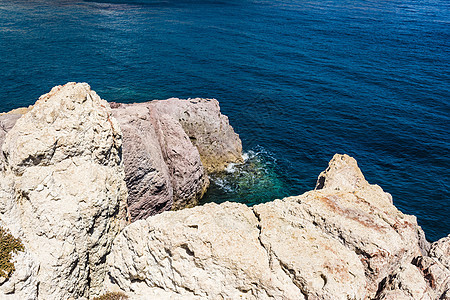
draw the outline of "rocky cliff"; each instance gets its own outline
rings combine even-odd
[[[121,155],[124,161],[125,179],[128,190],[128,207],[132,222],[171,209],[175,210],[196,205],[205,192],[209,185],[208,173],[224,170],[228,164],[242,162],[242,144],[238,136],[230,125],[227,117],[220,112],[218,101],[214,99],[194,99],[184,100],[173,98],[166,100],[156,100],[144,103],[123,104],[119,103],[111,103],[111,120],[117,120],[123,136]],[[0,145],[2,145],[7,134],[14,126],[18,119],[33,108],[29,107],[14,110],[8,113],[0,114]],[[52,127],[52,122],[41,125],[45,127]],[[76,139],[75,135],[65,139]]]
[[[112,103],[113,114],[120,124],[124,137],[123,154],[127,185],[129,192],[128,204],[133,221],[171,209],[176,210],[182,208],[195,206],[206,190],[209,184],[207,173],[223,170],[229,163],[242,161],[242,147],[240,139],[228,122],[228,118],[220,113],[220,109],[217,100],[211,99],[195,99],[183,100],[173,99],[154,101],[144,103],[126,104]]]
[[[217,101],[208,99],[173,99],[137,104],[108,104],[85,84],[70,83],[56,88],[39,99],[33,107],[0,115],[0,225],[23,243],[13,255],[15,270],[0,279],[0,299],[90,299],[108,291],[120,291],[136,299],[450,299],[450,236],[429,245],[414,216],[402,214],[392,203],[392,197],[378,186],[367,182],[354,159],[346,155],[335,155],[326,170],[319,175],[315,189],[304,194],[250,207],[236,203],[210,204],[174,211],[168,209],[193,206],[209,184],[207,174],[241,159],[241,142],[219,109]]]
[[[21,116],[7,134],[3,142],[0,161],[2,168],[0,179],[0,223],[23,241],[25,250],[16,256],[16,270],[8,280],[4,279],[0,289],[1,299],[64,299],[70,296],[77,298],[94,294],[101,291],[106,269],[104,263],[114,238],[127,223],[126,203],[127,195],[121,155],[122,137],[118,123],[112,118],[108,103],[102,99],[85,84],[69,84],[53,88],[51,92],[41,97],[30,111]]]
[[[320,174],[316,189],[301,195],[250,207],[238,203],[210,204],[177,212],[168,212],[133,223],[123,230],[114,242],[111,253],[107,259],[110,281],[106,283],[109,290],[124,290],[134,299],[355,299],[448,299],[450,274],[448,263],[450,240],[446,238],[430,246],[424,239],[424,235],[414,216],[405,215],[394,207],[391,196],[376,185],[370,185],[365,179],[353,158],[345,155],[335,155],[326,171]]]

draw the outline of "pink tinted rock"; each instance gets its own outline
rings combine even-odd
[[[110,107],[116,107],[112,111],[113,116],[117,119],[121,128],[123,136],[123,142],[122,155],[124,163],[125,173],[125,179],[128,190],[128,205],[132,221],[145,218],[150,215],[153,215],[170,209],[172,205],[173,191],[169,169],[164,160],[163,154],[159,143],[159,139],[148,110],[145,105],[119,105],[115,104]]]
[[[230,124],[227,116],[221,114],[218,101],[214,99],[201,99],[199,98],[184,100],[176,98],[172,98],[167,100],[159,100],[150,102],[149,106],[153,109],[160,115],[166,114],[178,120],[191,141],[197,148],[200,155],[203,166],[208,173],[220,171],[226,168],[229,163],[242,162],[242,145],[238,134],[236,134]]]
[[[196,205],[205,192],[209,184],[207,172],[222,171],[229,163],[242,161],[242,146],[239,137],[228,122],[228,118],[221,114],[217,100],[211,99],[197,99],[183,100],[175,99],[157,100],[149,102],[129,104],[111,103],[113,114],[120,124],[124,137],[123,154],[129,197],[128,202],[131,215],[133,220],[142,219],[169,209],[175,210]]]

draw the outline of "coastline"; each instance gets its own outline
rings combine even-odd
[[[377,185],[369,184],[352,156],[336,154],[325,171],[319,174],[315,189],[303,194],[249,207],[238,203],[207,204],[168,212],[176,201],[182,206],[193,206],[207,183],[208,170],[216,170],[242,159],[242,147],[238,136],[220,111],[218,101],[210,99],[172,99],[132,105],[114,104],[112,108],[85,83],[69,83],[54,88],[19,119],[16,114],[1,115],[2,140],[0,189],[0,225],[23,243],[23,248],[13,253],[15,269],[0,280],[0,296],[4,299],[90,299],[109,292],[121,293],[132,299],[215,299],[219,298],[270,299],[408,299],[448,299],[450,295],[450,235],[432,244],[428,243],[415,217],[401,212],[392,204],[392,196]]]

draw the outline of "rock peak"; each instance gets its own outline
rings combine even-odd
[[[87,83],[71,83],[61,86],[56,86],[48,93],[40,97],[31,110],[22,116],[8,134],[2,147],[4,156],[12,170],[18,175],[22,174],[27,167],[34,166],[43,166],[57,163],[69,158],[89,159],[104,165],[116,164],[121,160],[118,150],[121,146],[121,136],[119,127],[116,121],[110,117],[110,109],[108,103],[100,98],[90,87]],[[104,135],[97,133],[108,132]]]
[[[105,275],[104,260],[110,249],[112,241],[126,223],[126,202],[127,192],[121,155],[122,136],[116,120],[110,116],[110,106],[84,83],[70,83],[53,88],[48,94],[41,96],[32,109],[19,118],[12,129],[7,133],[2,148],[3,171],[0,177],[0,220],[24,241],[25,250],[18,260],[17,270],[6,283],[0,286],[0,295],[15,292],[16,299],[60,299],[89,297],[97,293]]]
[[[315,189],[318,190],[322,189],[343,190],[354,190],[370,184],[365,180],[364,176],[358,166],[357,162],[354,158],[349,156],[345,154],[335,154],[329,164],[327,169],[320,173],[316,185]]]

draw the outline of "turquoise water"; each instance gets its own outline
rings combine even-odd
[[[284,0],[158,1],[0,0],[0,111],[31,104],[54,85],[72,81],[86,81],[104,98],[111,101],[135,102],[172,97],[213,97],[219,100],[223,111],[241,137],[248,159],[244,166],[236,166],[214,177],[212,187],[205,201],[233,200],[253,204],[304,192],[313,188],[318,174],[324,169],[334,153],[346,153],[355,157],[369,182],[378,184],[393,195],[395,204],[405,213],[415,214],[431,241],[450,233],[449,183],[450,47],[450,3],[446,0],[389,0]]]

